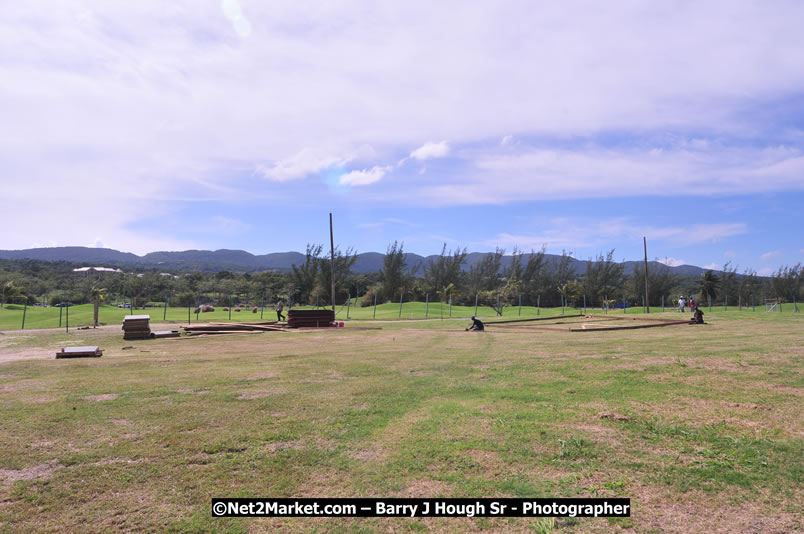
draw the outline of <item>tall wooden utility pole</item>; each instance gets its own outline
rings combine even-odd
[[[335,314],[336,307],[335,304],[335,282],[334,278],[335,274],[335,266],[334,243],[333,224],[332,217],[332,213],[329,214],[330,227],[331,249],[331,299],[333,314]]]
[[[643,236],[644,254],[645,276],[645,290],[646,312],[650,314],[650,307],[648,297],[649,293],[648,274],[648,264],[646,242],[646,238],[647,237]]]

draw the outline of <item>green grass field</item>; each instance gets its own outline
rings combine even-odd
[[[464,320],[362,322],[381,330],[333,329],[321,331],[135,341],[124,341],[117,328],[65,332],[61,330],[0,333],[0,529],[4,532],[360,532],[794,532],[802,530],[804,427],[802,420],[804,319],[793,313],[707,312],[708,325],[592,333],[491,329],[483,333],[464,333]],[[418,519],[396,518],[330,519],[212,519],[209,501],[214,497],[316,497],[631,497],[634,515],[627,519]],[[100,359],[52,360],[59,346],[97,344],[106,350]],[[677,312],[650,316],[681,318]]]
[[[355,298],[352,306],[340,306],[336,308],[338,320],[351,320],[374,319],[380,320],[437,318],[467,318],[475,314],[475,306],[453,306],[451,310],[448,304],[415,302],[402,303],[401,312],[399,303],[388,303],[372,307],[359,307]],[[31,329],[67,327],[67,308],[50,307],[46,308],[29,306],[25,311],[21,305],[8,305],[0,309],[0,331],[22,329],[23,311],[25,315],[25,329]],[[101,325],[122,324],[124,316],[131,314],[149,314],[154,321],[188,324],[188,309],[179,307],[137,309],[132,311],[111,306],[100,306],[99,321]],[[262,314],[263,320],[276,320],[276,311],[268,307],[255,313],[248,309],[237,312],[223,311],[223,307],[217,307],[214,312],[195,314],[190,309],[189,322],[248,322],[259,321]],[[503,308],[503,318],[511,318],[562,315],[562,308],[514,307]],[[69,307],[69,323],[71,327],[93,325],[93,308],[91,304],[73,306]],[[750,307],[740,310],[735,307],[712,307],[712,313],[742,316],[749,314],[766,314],[764,307],[757,307],[753,313]],[[491,307],[478,306],[477,315],[487,319],[497,319],[496,311]],[[609,310],[609,314],[622,314],[637,315],[643,313],[642,307]],[[779,315],[795,314],[793,304],[784,304]],[[583,311],[567,307],[563,313],[576,313]],[[588,308],[587,313],[604,313],[604,310]],[[693,314],[676,312],[676,317],[689,316]],[[650,308],[653,313],[661,312],[661,308]],[[705,307],[704,311],[709,315],[709,308]],[[668,308],[665,313],[673,313]],[[777,315],[776,311],[767,315]]]

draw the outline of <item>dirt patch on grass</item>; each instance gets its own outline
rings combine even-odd
[[[257,373],[249,376],[245,379],[251,381],[262,380],[266,379],[275,378],[279,376],[279,372],[260,372],[262,373]]]
[[[721,501],[729,495],[717,496],[696,491],[687,492],[680,496],[669,495],[652,487],[641,486],[636,489],[631,501],[635,504],[632,514],[634,521],[649,530],[678,533],[701,532],[721,534],[762,532],[779,534],[800,531],[800,520],[794,515],[775,508],[763,509],[758,500],[750,499],[739,504],[732,504]]]
[[[370,462],[383,461],[387,459],[389,455],[389,450],[382,448],[369,448],[367,449],[360,449],[350,454],[350,457],[361,462]]]
[[[433,480],[416,480],[407,483],[406,487],[394,496],[404,498],[427,498],[448,496],[451,491],[451,486],[444,482]]]
[[[16,470],[10,469],[0,469],[0,481],[6,486],[18,481],[38,479],[48,478],[54,471],[63,467],[63,466],[57,463],[47,463]]]
[[[114,400],[120,397],[118,394],[101,394],[97,395],[84,396],[84,399],[96,402],[100,402]]]
[[[276,442],[266,445],[265,450],[270,453],[272,453],[283,450],[298,450],[303,448],[302,443],[297,440],[290,441]]]
[[[619,433],[616,429],[607,426],[588,423],[575,423],[568,426],[574,430],[578,430],[587,434],[595,441],[598,441],[617,448],[620,444]]]
[[[243,392],[236,398],[239,400],[251,400],[263,398],[268,397],[274,395],[281,394],[287,392],[284,390],[271,390],[249,391]]]

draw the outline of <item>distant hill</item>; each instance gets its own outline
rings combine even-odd
[[[32,259],[46,261],[65,261],[78,264],[148,269],[153,268],[165,271],[196,270],[211,272],[226,270],[241,272],[254,272],[268,270],[289,272],[293,264],[304,263],[305,255],[298,252],[284,252],[255,255],[246,251],[223,249],[212,251],[198,250],[153,252],[140,256],[111,249],[82,247],[53,247],[0,251],[0,259]],[[384,254],[373,252],[359,254],[352,270],[358,273],[368,273],[380,271],[383,267]],[[668,268],[674,273],[684,276],[698,276],[706,270],[699,267],[687,265]],[[427,263],[437,255],[424,257],[413,253],[407,253],[408,270]],[[483,259],[488,253],[469,253],[463,265],[465,271]],[[572,263],[577,274],[584,274],[589,262],[572,258]],[[631,274],[640,261],[627,261],[623,263],[625,274]],[[556,264],[561,256],[546,254],[546,262]],[[502,266],[510,266],[511,256],[503,256]],[[655,268],[661,264],[649,261],[649,267]],[[523,260],[527,262],[527,254]]]

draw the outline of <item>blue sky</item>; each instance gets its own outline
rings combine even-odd
[[[98,1],[26,2],[6,6],[0,24],[0,112],[0,172],[5,220],[16,222],[0,234],[0,249],[74,245],[103,246],[140,254],[156,250],[233,248],[258,253],[293,250],[328,241],[327,213],[334,212],[337,243],[361,252],[384,251],[393,240],[404,241],[407,251],[430,255],[446,245],[478,251],[546,248],[551,254],[566,250],[582,260],[613,248],[618,259],[640,259],[645,235],[650,259],[720,268],[727,262],[768,274],[780,266],[804,261],[801,217],[804,195],[804,41],[799,26],[804,10],[800,2],[776,2],[772,10],[757,2],[680,2],[663,5],[586,2],[401,2],[263,2],[240,0],[159,2],[149,0],[133,3]]]

